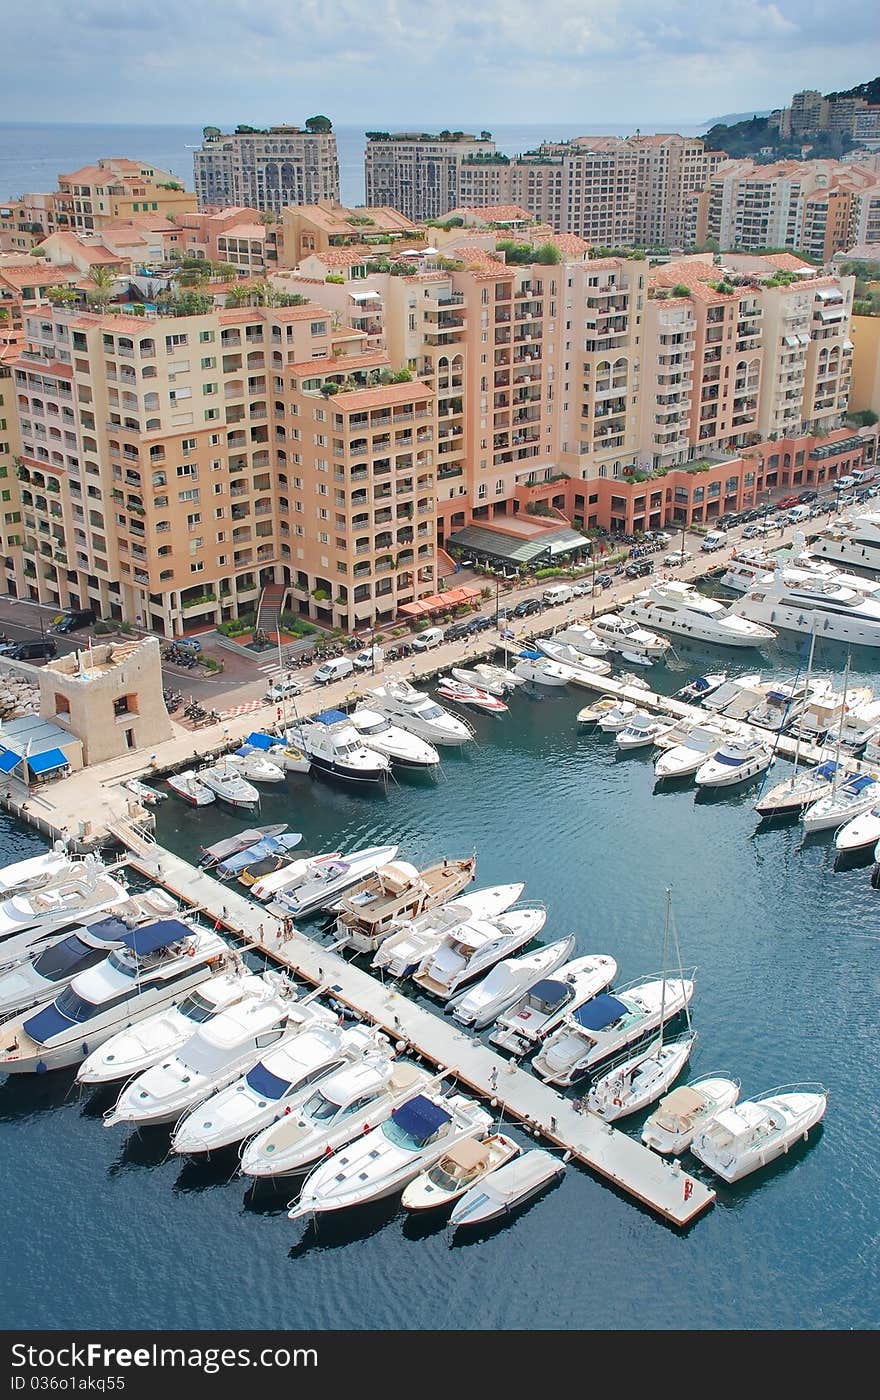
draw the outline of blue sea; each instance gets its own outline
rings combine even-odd
[[[113,1092],[78,1093],[70,1071],[0,1081],[0,1163],[4,1193],[4,1269],[0,1278],[0,1317],[7,1328],[594,1329],[868,1329],[878,1323],[877,1235],[880,1224],[880,1118],[877,1113],[878,955],[880,896],[870,885],[870,861],[837,870],[829,835],[804,840],[797,823],[757,829],[753,788],[705,799],[686,784],[655,792],[651,760],[644,753],[621,757],[609,737],[579,733],[574,720],[586,694],[565,691],[515,695],[508,716],[476,716],[477,743],[461,754],[445,751],[440,779],[403,778],[383,796],[292,775],[281,793],[266,789],[260,820],[289,822],[311,852],[392,841],[417,865],[477,851],[479,885],[524,879],[527,898],[546,902],[545,942],[576,932],[578,953],[610,952],[619,962],[619,983],[660,971],[666,887],[670,886],[683,963],[697,966],[693,1021],[699,1037],[688,1074],[725,1072],[741,1079],[744,1096],[796,1081],[822,1081],[831,1092],[826,1123],[778,1163],[732,1188],[719,1183],[717,1203],[683,1234],[581,1169],[572,1165],[558,1187],[477,1240],[451,1240],[442,1220],[414,1223],[393,1199],[313,1228],[286,1218],[296,1184],[251,1187],[237,1175],[234,1151],[199,1166],[168,1156],[167,1130],[131,1134],[101,1126]],[[216,806],[197,812],[171,797],[160,809],[158,839],[185,856],[248,823]],[[732,659],[707,649],[680,647],[673,668],[651,679],[667,691]],[[799,662],[792,649],[736,657],[741,669],[791,677]],[[40,849],[37,836],[0,818],[0,849],[8,861]],[[845,655],[820,643],[815,667],[841,678]],[[876,656],[853,656],[853,679],[878,681]],[[774,780],[789,771],[781,759],[772,770]],[[642,1115],[624,1125],[638,1134]]]
[[[149,160],[193,188],[193,149],[202,142],[201,126],[138,126],[67,124],[0,124],[0,199],[13,198],[23,193],[55,190],[58,175],[105,156],[127,156]],[[546,140],[560,140],[583,134],[632,135],[634,128],[604,125],[584,121],[576,124],[519,125],[495,126],[492,133],[500,151],[514,156]],[[360,128],[341,126],[336,128],[342,202],[353,206],[364,202],[364,132]],[[704,128],[669,123],[657,128],[695,136]],[[479,133],[481,126],[463,123],[461,128]]]

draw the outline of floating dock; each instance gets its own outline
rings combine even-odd
[[[129,864],[303,981],[325,989],[346,1007],[384,1029],[393,1039],[491,1102],[506,1117],[517,1120],[526,1130],[544,1138],[673,1225],[686,1227],[715,1201],[716,1191],[683,1169],[677,1160],[670,1162],[587,1111],[575,1110],[572,1101],[515,1063],[502,1058],[471,1033],[441,1015],[435,1014],[292,927],[250,900],[164,848],[127,822],[113,823],[112,834],[129,850]]]

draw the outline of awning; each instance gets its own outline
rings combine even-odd
[[[169,918],[136,928],[128,933],[121,941],[138,956],[142,957],[185,939],[193,937],[193,929],[178,919]]]
[[[817,298],[823,301],[831,301],[842,302],[842,295],[838,289],[825,288],[827,289],[819,289],[816,293]]]
[[[784,338],[784,343],[787,347],[796,348],[800,343],[799,337],[796,335],[786,335]]]
[[[446,543],[447,549],[451,546],[477,556],[484,556],[516,566],[530,564],[542,557],[551,558],[577,550],[589,551],[590,543],[588,539],[569,526],[561,525],[558,530],[543,531],[529,538],[473,525],[464,527],[450,535]]]
[[[480,596],[480,589],[469,585],[464,585],[440,594],[431,595],[416,602],[402,605],[399,612],[410,617],[417,617],[426,615],[439,610],[443,610],[464,603],[473,601]]]
[[[257,731],[253,731],[247,737],[246,743],[252,748],[266,751],[274,744],[278,742],[278,740],[267,734]]]
[[[372,289],[361,292],[354,292],[350,293],[351,300],[358,302],[377,299],[381,299],[380,293]]]
[[[4,749],[0,754],[0,772],[7,774],[11,772],[22,760],[22,756],[8,749]]]
[[[63,752],[59,749],[55,748],[31,756],[26,760],[33,774],[42,774],[54,771],[69,766],[69,761]]]
[[[824,307],[820,309],[818,314],[823,323],[832,322],[838,322],[842,320],[844,315],[844,309],[841,305],[827,308]]]

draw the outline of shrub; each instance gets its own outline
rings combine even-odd
[[[316,601],[321,602],[329,601],[330,594],[324,589],[316,588],[311,591],[311,595]]]
[[[674,286],[671,293],[673,297],[688,297],[690,294],[690,289],[686,284],[680,283]]]
[[[562,255],[559,249],[555,244],[549,242],[542,245],[536,250],[533,260],[536,264],[557,264],[561,262]]]
[[[210,656],[206,656],[202,658],[202,664],[207,671],[212,673],[223,671],[223,663]]]
[[[340,284],[344,285],[345,279],[341,274],[329,273],[325,275],[325,283]]]
[[[104,621],[98,621],[94,626],[94,631],[96,635],[105,635],[114,631],[114,627]]]

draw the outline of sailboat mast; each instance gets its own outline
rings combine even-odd
[[[666,894],[666,913],[664,929],[662,959],[662,972],[661,995],[659,1037],[659,1047],[662,1047],[663,1042],[666,988],[666,971],[668,956],[668,943],[671,914],[671,902],[672,894],[671,887],[667,887]]]
[[[816,616],[814,612],[813,617],[813,625],[805,684],[805,694],[809,699],[811,678],[816,638]],[[796,745],[794,757],[794,764],[790,782],[793,788],[795,782],[799,760],[799,756],[801,741],[801,727],[799,724],[796,739]]]
[[[838,728],[837,741],[835,748],[835,765],[832,780],[831,794],[832,799],[836,792],[839,769],[840,754],[844,729],[843,718],[845,717],[851,659],[851,653],[848,649],[843,685],[842,702],[842,715],[841,722]]]
[[[279,677],[279,683],[282,692],[281,697],[282,729],[286,733],[287,723],[286,703],[287,695],[287,690],[285,682],[281,641],[280,616],[276,631],[278,651]]]

